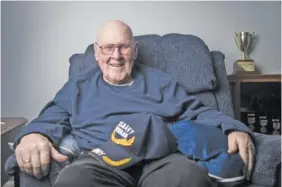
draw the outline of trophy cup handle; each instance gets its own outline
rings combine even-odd
[[[255,45],[256,45],[257,41],[258,41],[258,37],[256,33],[252,33],[253,37],[252,45],[250,46],[249,50],[249,54],[252,53],[253,50]]]

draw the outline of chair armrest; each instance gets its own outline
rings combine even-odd
[[[20,187],[20,180],[19,171],[19,167],[17,167],[14,175],[14,187]]]
[[[255,163],[251,180],[252,183],[258,185],[266,185],[273,186],[276,182],[278,169],[281,164],[281,136],[275,135],[266,135],[258,133],[255,133],[256,156]]]

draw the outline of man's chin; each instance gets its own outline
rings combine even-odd
[[[108,82],[112,84],[122,84],[126,83],[126,82],[125,78],[112,78],[108,79]]]

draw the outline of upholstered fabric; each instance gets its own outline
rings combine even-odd
[[[159,69],[163,71],[166,71],[166,64],[161,60],[160,45],[161,47],[160,41],[161,43],[161,36],[157,35],[144,35],[142,36],[135,36],[135,40],[139,41],[138,42],[138,49],[139,47],[137,58],[136,60],[138,64],[139,63],[152,67]]]
[[[218,110],[232,117],[234,117],[234,115],[231,92],[230,91],[230,87],[229,83],[227,79],[226,69],[224,60],[225,58],[224,54],[218,51],[211,51],[211,55],[213,60],[214,69],[216,77],[217,82],[216,87],[217,88],[212,91],[215,95],[218,108]]]
[[[195,36],[191,35],[173,34],[168,34],[161,37],[156,35],[144,36],[137,36],[134,38],[138,41],[140,50],[137,60],[139,62],[159,69],[169,73],[177,80],[182,84],[188,93],[196,93],[213,90],[216,86],[216,79],[213,68],[212,59],[208,48],[204,42],[199,38]]]
[[[70,78],[76,76],[77,76],[81,73],[90,69],[94,66],[97,66],[97,63],[95,59],[93,54],[89,53],[91,54],[75,54],[71,56],[69,60],[70,64],[69,71],[69,76]],[[83,60],[83,63],[81,63],[81,60]],[[90,46],[88,49],[91,48]],[[92,60],[87,60],[90,59]]]
[[[258,133],[255,133],[256,137],[255,142],[258,145],[256,150],[257,152],[257,156],[255,162],[255,166],[253,171],[252,180],[253,184],[260,185],[274,185],[276,181],[277,175],[276,177],[276,173],[278,169],[277,165],[281,164],[281,136],[276,135],[271,136]]]

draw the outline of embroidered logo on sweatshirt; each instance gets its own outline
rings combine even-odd
[[[106,154],[102,149],[98,148],[94,149],[90,151],[95,154],[99,157],[102,157],[103,161],[109,165],[116,167],[118,167],[128,163],[131,161],[131,158],[127,158],[119,160],[113,160],[109,157]],[[93,154],[90,155],[94,156]]]
[[[133,134],[135,131],[129,125],[122,121],[121,120],[114,130],[111,135],[111,140],[115,143],[119,145],[126,146],[130,146],[134,143],[135,139],[135,136],[134,136],[129,139],[128,140],[129,135]],[[123,138],[117,138],[116,135],[117,134]]]

